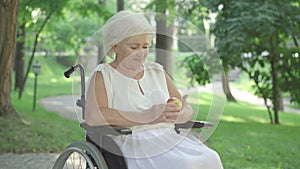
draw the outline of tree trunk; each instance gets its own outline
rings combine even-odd
[[[226,71],[224,75],[223,77],[222,75],[222,83],[224,94],[226,95],[227,101],[232,102],[236,102],[236,100],[232,94],[230,88],[229,84],[229,80],[228,71]]]
[[[11,98],[10,93],[11,95],[12,79],[11,80],[12,75],[13,67],[16,42],[17,27],[18,15],[19,0],[2,0],[0,3],[0,23],[1,27],[0,32],[0,70],[1,74],[0,79],[0,116],[16,116],[17,114],[12,104]]]
[[[173,36],[173,21],[171,16],[167,16],[166,14],[167,9],[170,10],[170,5],[167,4],[171,2],[156,0],[155,1],[155,8],[156,14],[155,18],[156,22],[156,44],[155,48],[156,62],[161,64],[169,75],[172,76],[172,68],[173,60],[172,56]]]
[[[167,25],[167,20],[165,17],[161,17],[159,16],[156,21],[156,31],[157,29],[156,38],[156,46],[155,50],[156,56],[156,62],[161,64],[164,68],[167,73],[172,76],[172,72],[173,66],[172,68],[173,60],[172,50],[173,42],[173,24]]]
[[[117,0],[117,11],[121,11],[124,10],[124,0]]]
[[[276,75],[274,62],[275,58],[274,54],[272,55],[271,56],[271,66],[272,82],[272,93],[273,99],[272,99],[274,114],[274,122],[275,124],[279,124],[278,106],[278,99],[277,90],[278,92],[277,87],[277,79]]]
[[[273,36],[271,36],[270,39],[270,47],[271,45],[270,58],[271,71],[272,79],[272,99],[274,115],[274,122],[275,124],[279,124],[278,104],[278,95],[277,78],[277,72],[275,67],[276,59],[275,48]],[[274,37],[278,36],[276,32],[274,36]]]
[[[278,110],[283,111],[284,110],[284,106],[282,93],[280,89],[278,89]]]
[[[24,22],[23,24],[19,26],[19,32],[17,35],[18,38],[16,39],[22,39],[18,41],[17,42],[16,52],[15,59],[15,90],[20,89],[22,85],[22,81],[24,77],[24,51],[25,41],[24,41],[26,34],[26,27]]]

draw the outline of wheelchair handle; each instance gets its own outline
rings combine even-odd
[[[82,64],[77,64],[73,66],[72,66],[66,71],[64,72],[64,76],[67,78],[69,78],[72,73],[78,68],[80,69],[81,81],[81,99],[78,100],[76,104],[82,108],[82,118],[85,119],[85,76],[84,69]]]
[[[67,78],[70,78],[70,76],[75,70],[75,66],[71,66],[68,70],[64,72],[64,76]]]

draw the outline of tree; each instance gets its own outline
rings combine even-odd
[[[22,94],[25,87],[26,83],[32,64],[35,54],[40,35],[46,25],[50,20],[50,19],[55,12],[60,13],[64,6],[68,1],[59,1],[59,0],[55,2],[53,1],[45,1],[35,0],[31,0],[24,4],[24,6],[19,10],[30,10],[31,12],[30,11],[31,15],[34,11],[35,15],[29,18],[29,17],[24,17],[29,19],[30,25],[28,26],[32,28],[32,33],[34,33],[34,41],[32,47],[31,55],[30,58],[24,78],[23,78],[20,86],[19,95],[19,100],[22,96]],[[24,50],[22,49],[17,49],[20,50]]]
[[[15,47],[16,43],[17,25],[18,12],[19,0],[2,0],[0,3],[0,23],[1,27],[0,32],[0,70],[1,74],[0,79],[0,116],[16,116],[17,114],[12,104],[11,97],[10,95],[12,83],[11,79],[14,60]]]
[[[218,15],[213,32],[216,36],[216,45],[220,56],[226,66],[238,67],[245,71],[255,83],[257,91],[256,93],[263,97],[268,110],[271,123],[279,124],[279,116],[278,112],[279,102],[279,92],[282,90],[291,93],[297,92],[297,89],[287,88],[293,83],[286,83],[291,82],[295,83],[299,78],[300,71],[298,67],[293,72],[293,76],[289,77],[288,73],[283,73],[278,70],[285,70],[292,65],[292,60],[297,53],[299,53],[299,48],[295,50],[295,46],[288,46],[287,42],[294,38],[296,42],[299,34],[300,18],[299,1],[290,0],[272,1],[267,0],[263,1],[248,1],[238,0],[234,1],[216,0],[207,1],[208,8],[213,12],[218,12]],[[274,121],[271,112],[271,106],[267,104],[267,99],[272,100],[274,116]],[[292,99],[296,100],[300,97],[292,94]],[[285,76],[290,80],[286,82],[282,82]],[[282,62],[287,63],[287,65],[281,65]]]

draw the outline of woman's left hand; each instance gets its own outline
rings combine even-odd
[[[180,112],[179,111],[179,115],[175,123],[184,123],[192,119],[193,114],[193,110],[191,106],[190,105],[189,103],[188,105],[187,99],[188,95],[184,95],[181,100],[182,104],[182,108]]]

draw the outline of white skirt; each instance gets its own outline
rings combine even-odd
[[[138,132],[134,132],[132,135],[122,136],[112,136],[113,140],[118,144],[128,165],[128,169],[223,169],[222,164],[219,155],[213,150],[209,148],[201,142],[195,138],[177,134],[173,128],[158,128],[154,129],[144,130]]]

